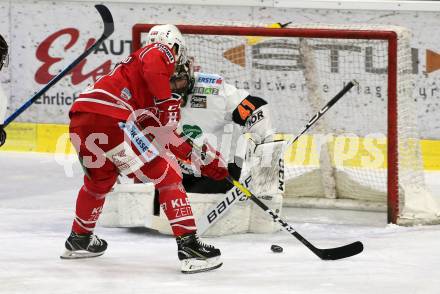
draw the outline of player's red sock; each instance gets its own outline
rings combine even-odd
[[[84,186],[80,190],[78,196],[76,204],[76,213],[74,221],[73,220],[72,231],[79,234],[85,234],[92,233],[100,214],[101,214],[105,199],[105,195],[101,194],[97,194],[90,191]]]
[[[190,204],[187,196],[182,185],[180,184],[174,184],[169,186],[163,187],[159,189],[159,198],[160,204],[168,219],[170,223],[174,236],[181,236],[186,234],[196,232],[196,227],[195,222]]]

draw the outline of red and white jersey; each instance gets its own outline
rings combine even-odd
[[[134,111],[151,107],[155,105],[154,101],[170,98],[171,92],[169,80],[175,69],[175,56],[171,49],[165,45],[156,43],[144,47],[131,54],[123,61],[116,65],[112,71],[99,79],[91,86],[81,93],[72,106],[70,112],[87,112],[96,113],[112,117],[117,119],[126,120]]]

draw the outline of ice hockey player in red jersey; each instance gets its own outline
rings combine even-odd
[[[186,51],[185,42],[179,30],[174,25],[157,25],[150,30],[147,45],[129,56],[112,70],[79,95],[69,113],[71,119],[70,126],[71,140],[77,151],[85,172],[84,183],[79,192],[76,205],[76,213],[72,227],[72,231],[65,244],[66,252],[60,257],[68,259],[90,257],[102,255],[107,247],[107,242],[92,233],[102,210],[106,194],[111,190],[120,174],[146,182],[153,182],[159,191],[159,201],[169,221],[177,243],[182,272],[189,273],[211,270],[221,266],[219,249],[201,242],[196,233],[196,225],[186,193],[182,185],[182,177],[176,158],[186,161],[196,161],[202,174],[217,180],[224,179],[228,174],[219,152],[207,146],[202,146],[203,154],[209,153],[209,156],[201,156],[200,150],[194,152],[191,142],[176,135],[176,129],[180,116],[181,96],[171,94],[170,81],[176,65],[186,62]]]

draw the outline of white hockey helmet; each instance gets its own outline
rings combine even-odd
[[[176,26],[169,24],[163,25],[157,25],[151,28],[148,35],[147,40],[147,45],[154,43],[159,43],[164,44],[172,48],[176,45],[176,56],[177,64],[182,64],[186,63],[187,59],[186,46],[184,38],[179,30]]]

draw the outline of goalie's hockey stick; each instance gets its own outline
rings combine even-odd
[[[198,232],[201,236],[204,233],[215,223],[223,216],[224,216],[234,204],[238,202],[241,197],[237,197],[233,194],[227,193],[225,197],[216,205],[207,210],[202,216],[198,218],[197,222],[198,228]],[[321,109],[311,118],[302,130],[297,136],[291,138],[286,144],[285,148],[290,145],[294,143],[317,122],[333,105],[349,91],[352,87],[358,84],[356,80],[352,80],[346,85]],[[242,193],[245,193],[241,189],[237,186]],[[280,153],[284,155],[284,152]],[[233,179],[229,179],[230,182]]]
[[[114,32],[114,25],[113,18],[110,11],[106,6],[102,5],[95,5],[95,7],[99,13],[101,17],[104,24],[104,30],[100,38],[90,47],[85,51],[78,57],[69,65],[57,75],[53,78],[40,90],[36,93],[26,102],[6,119],[3,125],[0,125],[0,133],[4,133],[4,128],[15,119],[28,108],[42,95],[61,79],[78,64],[91,53],[106,39]]]
[[[361,253],[363,250],[363,244],[359,241],[343,246],[339,247],[323,249],[317,248],[301,235],[289,224],[285,221],[276,213],[267,206],[261,201],[245,187],[235,180],[228,176],[228,181],[229,181],[241,190],[244,194],[267,213],[275,222],[279,223],[282,229],[298,239],[301,242],[308,248],[316,255],[323,260],[336,260],[349,257]]]

